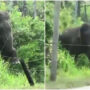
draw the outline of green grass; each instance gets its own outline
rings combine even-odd
[[[78,63],[75,62],[74,57],[75,56],[71,56],[67,50],[59,50],[58,57],[58,62],[57,69],[58,67],[57,72],[57,77],[56,81],[50,81],[50,65],[47,65],[46,70],[46,88],[50,88],[48,89],[52,88],[56,89],[58,88],[62,89],[60,88],[70,88],[83,86],[88,85],[90,85],[90,63],[88,59],[85,55],[82,55],[78,57]]]
[[[46,74],[46,88],[55,88],[53,89],[62,88],[68,88],[79,87],[83,86],[90,85],[90,62],[86,55],[82,54],[78,57],[77,62],[75,62],[74,57],[75,56],[71,56],[68,51],[63,49],[64,50],[59,50],[58,57],[57,73],[57,77],[56,81],[50,81],[50,65],[47,65]]]
[[[8,69],[9,65],[8,63],[4,63],[2,59],[0,57],[0,89],[43,89],[44,88],[44,84],[42,83],[36,83],[34,79],[35,85],[34,86],[30,86],[24,73],[22,72],[18,72],[17,74],[13,73],[10,73],[12,72]]]
[[[77,87],[86,86],[90,85],[90,69],[85,67],[84,67],[80,69],[76,69],[76,71],[71,71],[65,72],[61,70],[58,70],[57,73],[57,77],[56,81],[50,81],[49,77],[50,79],[49,75],[50,77],[50,71],[47,67],[47,70],[46,68],[47,74],[46,78],[47,76],[46,81],[46,88],[51,89],[59,89],[63,88],[61,89],[65,88],[63,89],[68,88],[72,88]]]

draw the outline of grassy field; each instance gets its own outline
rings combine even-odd
[[[42,83],[35,83],[35,85],[34,86],[30,86],[27,80],[25,75],[19,74],[21,75],[16,76],[12,75],[6,77],[8,78],[2,78],[5,80],[1,81],[0,82],[0,89],[43,89],[44,88],[44,84]]]
[[[60,88],[64,89],[69,88],[74,88],[79,87],[86,86],[90,85],[90,69],[86,68],[82,68],[82,69],[79,70],[79,68],[75,73],[74,71],[70,72],[66,72],[60,71],[57,72],[57,80],[53,82],[49,80],[49,77],[50,73],[47,74],[46,87],[46,88],[51,89],[62,89]],[[47,70],[48,72],[50,71],[48,70]]]
[[[50,65],[51,63],[47,65],[46,66],[46,88],[51,89],[59,89],[74,88],[79,87],[86,86],[90,85],[90,64],[89,60],[86,55],[83,54],[79,56],[77,62],[78,60],[77,64],[76,61],[75,63],[74,56],[71,56],[68,51],[64,50],[60,50],[58,54],[58,58],[57,71],[57,77],[56,81],[50,81]]]
[[[4,63],[2,59],[0,58],[1,59],[0,62],[0,89],[43,89],[44,87],[44,83],[36,83],[34,79],[35,85],[34,86],[30,86],[24,73],[22,72],[10,71],[14,69],[9,69],[9,64],[8,63]]]

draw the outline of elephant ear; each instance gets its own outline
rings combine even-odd
[[[86,40],[86,35],[88,34],[86,34],[89,29],[89,25],[87,24],[83,24],[80,29],[81,42],[85,44]]]
[[[88,29],[89,25],[87,24],[83,24],[80,29],[80,31],[81,35],[85,33]]]

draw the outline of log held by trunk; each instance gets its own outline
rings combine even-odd
[[[21,59],[20,62],[25,74],[28,80],[29,84],[33,86],[34,84],[34,82],[31,76],[25,63],[23,59]]]

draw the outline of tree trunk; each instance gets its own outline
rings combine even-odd
[[[16,6],[17,5],[17,1],[13,1],[13,6]]]
[[[76,18],[80,16],[80,1],[76,1],[75,12]]]
[[[22,12],[23,16],[26,16],[27,14],[27,8],[26,4],[27,6],[26,1],[23,1],[23,5]]]
[[[37,16],[36,7],[36,0],[34,0],[33,5],[33,6],[34,18]]]
[[[59,17],[60,5],[60,1],[55,1],[55,5],[54,14],[54,25],[53,38],[52,52],[51,68],[51,70],[50,68],[51,72],[50,78],[53,82],[54,81],[56,80],[56,76],[57,64],[57,53],[58,43],[59,31],[58,33],[59,29]]]
[[[84,17],[84,21],[87,22],[88,22],[87,13],[86,5],[84,5],[84,14],[85,12]]]

